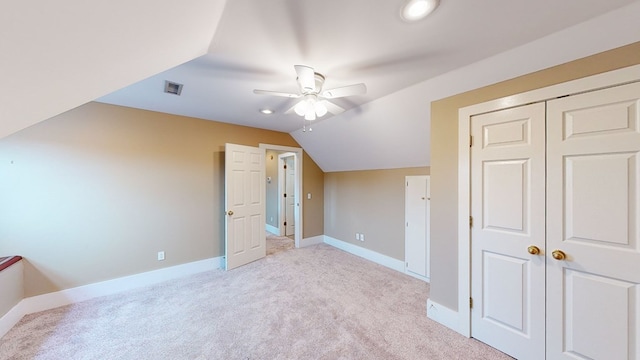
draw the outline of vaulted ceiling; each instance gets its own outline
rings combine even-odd
[[[186,3],[166,0],[114,0],[103,3],[69,0],[58,2],[27,0],[6,5],[0,15],[2,23],[0,68],[5,82],[5,94],[0,101],[0,137],[93,100],[119,105],[238,124],[291,133],[324,171],[392,168],[430,165],[429,103],[434,100],[640,40],[640,2],[631,0],[576,0],[523,2],[508,0],[443,0],[432,16],[415,23],[407,23],[398,15],[405,0],[267,0],[192,0]],[[309,65],[326,77],[325,89],[360,83],[367,84],[368,93],[333,101],[347,111],[335,116],[327,115],[311,123],[312,131],[302,132],[303,119],[294,114],[284,114],[297,100],[253,94],[253,88],[298,93],[295,64]],[[185,85],[180,96],[163,93],[165,79]],[[264,107],[276,111],[270,116],[259,113]]]

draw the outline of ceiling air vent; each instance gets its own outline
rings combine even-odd
[[[182,87],[183,89],[183,84],[180,84],[168,81],[165,81],[165,85],[164,92],[167,93],[177,95],[181,95]]]

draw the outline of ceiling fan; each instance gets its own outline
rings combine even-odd
[[[300,116],[304,116],[305,120],[311,121],[323,116],[328,112],[335,115],[344,111],[345,109],[327,100],[342,97],[365,94],[367,89],[365,84],[361,83],[322,91],[322,89],[325,79],[323,75],[317,72],[311,67],[303,65],[294,65],[297,76],[297,80],[301,92],[297,94],[255,89],[254,94],[260,94],[278,96],[290,98],[303,98],[284,113],[289,113],[294,112]]]

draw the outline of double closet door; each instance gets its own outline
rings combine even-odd
[[[471,117],[472,146],[471,151],[471,208],[473,223],[471,234],[471,291],[472,297],[471,336],[520,359],[640,359],[640,83],[634,83]]]

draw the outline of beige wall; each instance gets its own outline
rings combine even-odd
[[[458,109],[471,105],[596,74],[640,63],[640,42],[517,78],[454,96],[433,102],[431,106],[431,192],[432,196],[431,207],[431,300],[453,309],[457,309],[457,266],[457,175],[457,155]]]
[[[261,143],[300,147],[289,134],[96,103],[89,103],[0,140],[0,254],[21,255],[25,258],[25,296],[31,296],[156,269],[218,256],[224,254],[224,146],[226,142],[255,146]],[[315,216],[305,220],[305,238],[322,234],[322,214],[323,202],[305,202],[305,211]],[[304,157],[304,180],[312,190],[323,185],[323,173],[309,157]],[[160,250],[166,251],[166,261],[159,262],[155,258]]]
[[[404,261],[404,231],[405,175],[429,175],[429,167],[384,170],[339,172],[326,173],[324,179],[325,191],[324,234],[331,237]],[[362,233],[366,236],[364,243],[355,239],[355,233]]]
[[[302,194],[304,207],[302,216],[305,236],[303,238],[308,238],[324,234],[324,210],[325,206],[324,195],[324,172],[320,169],[306,152],[303,152],[303,160],[302,164],[303,170],[303,185]],[[306,196],[312,193],[311,200]],[[307,166],[307,164],[313,164],[313,166]]]

